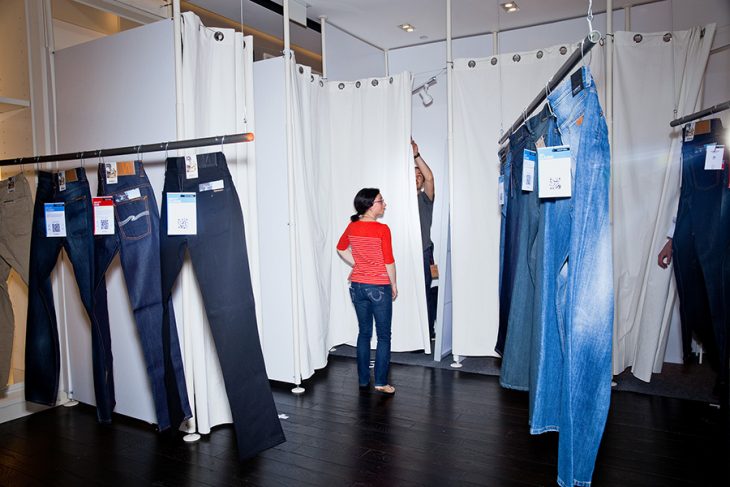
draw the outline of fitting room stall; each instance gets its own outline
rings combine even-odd
[[[238,132],[255,132],[256,142],[225,147],[242,200],[262,344],[269,378],[298,385],[325,364],[330,346],[354,342],[356,326],[346,289],[347,270],[332,248],[351,213],[351,198],[360,186],[379,185],[390,206],[385,221],[393,228],[401,294],[394,315],[393,351],[430,350],[425,312],[412,164],[407,141],[412,134],[437,179],[432,237],[441,274],[435,361],[453,352],[456,361],[469,356],[493,356],[498,324],[499,225],[497,140],[587,33],[585,17],[503,32],[496,4],[482,10],[489,32],[452,40],[453,71],[449,82],[446,41],[384,50],[350,34],[333,22],[322,19],[324,66],[322,78],[297,62],[287,48],[284,57],[252,62],[248,41],[229,30],[201,26],[190,16],[180,35],[211,56],[199,55],[176,75],[174,24],[166,20],[57,52],[54,59],[57,100],[58,144],[48,152],[87,150]],[[594,73],[609,123],[613,121],[613,215],[616,303],[614,373],[631,366],[635,375],[647,381],[664,361],[681,362],[675,294],[670,273],[652,266],[678,194],[678,152],[665,119],[730,99],[727,81],[730,33],[721,0],[705,0],[701,9],[666,0],[614,10],[611,27],[604,14],[596,14],[593,27],[610,36],[584,60]],[[231,418],[192,270],[186,269],[173,296],[196,416],[187,429],[204,433]],[[154,422],[152,402],[118,261],[108,274],[118,401],[117,412]],[[93,404],[89,333],[69,264],[62,260],[54,279],[64,348],[63,390],[69,397]],[[216,79],[234,85],[186,92],[186,81],[207,71],[192,62],[218,66],[225,74]],[[154,189],[161,191],[164,152],[143,155]],[[657,223],[629,249],[624,236],[645,221]],[[474,12],[454,1],[453,22]],[[83,160],[92,181],[97,159]],[[647,153],[642,140],[664,141]],[[424,104],[420,94],[425,84],[433,102]],[[658,180],[650,205],[644,191]],[[183,99],[175,99],[175,84],[180,82]],[[613,62],[612,77],[606,77],[605,63]],[[181,120],[175,117],[177,105],[183,105]],[[609,43],[614,42],[613,60],[609,61]],[[446,116],[450,91],[452,116]],[[655,67],[647,84],[647,66]],[[229,59],[245,59],[239,67]],[[196,78],[196,88],[207,82]]]

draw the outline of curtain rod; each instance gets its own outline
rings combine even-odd
[[[720,112],[725,110],[730,109],[730,100],[723,103],[718,104],[711,107],[694,113],[674,120],[670,122],[670,126],[673,127],[687,123],[705,117],[705,116]]]
[[[596,36],[592,34],[599,34],[593,30],[580,44],[580,49],[574,51],[571,55],[550,80],[546,88],[542,89],[538,94],[512,125],[508,131],[500,138],[498,143],[501,145],[522,125],[530,114],[536,110],[539,106],[547,97],[547,93],[552,92],[559,84],[564,79],[583,57],[587,53],[597,44],[600,38],[600,34]]]
[[[228,135],[200,138],[123,147],[118,148],[40,156],[34,156],[0,160],[0,166],[43,163],[71,160],[77,160],[94,157],[106,157],[183,149],[215,145],[249,142],[254,140],[254,133],[240,133]]]

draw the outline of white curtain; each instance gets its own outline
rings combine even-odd
[[[497,356],[494,350],[499,324],[499,266],[500,206],[498,200],[498,180],[499,176],[498,143],[502,130],[506,131],[549,80],[579,44],[565,44],[528,52],[504,54],[482,59],[455,59],[453,77],[454,149],[451,218],[451,241],[453,312],[453,354],[463,356]],[[586,60],[596,71],[597,85],[603,76],[601,47],[596,46]]]
[[[666,241],[666,234],[677,208],[681,170],[681,127],[671,128],[668,123],[676,117],[672,109],[677,108],[677,117],[700,110],[703,77],[715,31],[715,24],[674,33],[670,40],[664,40],[665,33],[642,33],[640,43],[633,32],[615,32],[614,92],[613,195],[613,228],[615,307],[615,323],[613,357],[613,371],[616,375],[631,366],[634,376],[649,382],[652,372],[661,372],[670,324],[675,306],[676,291],[672,268],[662,269],[657,266],[657,254]]]
[[[296,287],[299,311],[299,348],[300,374],[303,379],[310,377],[315,370],[325,366],[330,346],[327,341],[327,334],[330,311],[330,278],[336,237],[330,225],[334,204],[332,198],[332,170],[326,151],[321,149],[328,146],[323,123],[327,112],[327,94],[323,80],[318,76],[312,74],[310,67],[294,65],[291,78],[292,96],[291,113],[292,129],[295,211],[294,219],[296,231]]]
[[[253,131],[253,40],[231,29],[205,27],[195,13],[183,13],[182,39],[183,45],[182,73],[184,125],[183,138],[195,138]],[[175,298],[175,308],[183,355],[189,397],[194,416],[187,429],[209,434],[211,426],[232,422],[231,415],[213,339],[206,319],[204,305],[189,261],[185,262]],[[197,148],[189,153],[223,151],[239,195],[244,218],[248,256],[255,300],[260,303],[254,142]],[[257,308],[257,317],[260,328],[261,319]],[[219,31],[223,38],[214,38]]]

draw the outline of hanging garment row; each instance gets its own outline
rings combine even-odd
[[[99,164],[99,198],[91,198],[85,168],[54,172],[40,171],[33,212],[15,212],[14,227],[25,223],[29,231],[8,234],[16,254],[29,248],[29,296],[26,347],[26,400],[54,406],[58,394],[60,363],[59,338],[50,275],[63,247],[73,266],[79,293],[91,323],[94,386],[99,422],[110,422],[115,403],[113,367],[105,274],[115,254],[119,254],[147,368],[159,429],[176,428],[191,415],[172,301],[172,289],[180,271],[186,249],[190,254],[216,347],[235,428],[240,459],[248,458],[285,440],[271,392],[259,340],[240,202],[223,152],[167,158],[161,217],[158,213],[154,193],[141,161]],[[22,174],[3,182],[3,196],[14,192],[15,206],[32,207],[28,182]]]
[[[611,352],[614,302],[612,276],[611,239],[608,214],[610,161],[607,128],[590,68],[583,66],[548,94],[546,107],[509,136],[509,148],[500,178],[502,213],[500,308],[500,325],[497,351],[503,355],[500,382],[505,387],[529,391],[530,432],[535,435],[550,431],[559,432],[558,481],[561,485],[586,485],[590,483],[609,408],[611,388]]]

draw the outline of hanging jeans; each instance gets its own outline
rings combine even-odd
[[[392,295],[391,285],[382,285],[351,282],[350,287],[350,294],[357,315],[359,331],[357,341],[357,363],[359,386],[364,387],[370,384],[370,371],[369,366],[371,340],[374,320],[376,330],[377,340],[374,371],[375,386],[384,386],[388,384],[388,378],[391,349]]]
[[[15,320],[7,284],[11,269],[15,270],[24,282],[28,284],[30,243],[31,237],[33,202],[30,187],[23,173],[0,182],[0,393],[6,389],[10,372],[14,337],[14,326]]]
[[[573,76],[562,82],[547,98],[558,122],[563,143],[571,147],[573,179],[570,211],[551,215],[560,219],[546,222],[545,246],[564,255],[545,255],[545,266],[560,263],[558,269],[545,269],[554,273],[544,276],[549,284],[543,291],[555,296],[555,310],[557,325],[548,322],[548,316],[543,317],[546,347],[538,353],[557,356],[545,356],[538,374],[543,375],[542,385],[560,383],[559,395],[544,397],[549,391],[537,389],[536,396],[542,396],[542,408],[547,407],[553,423],[544,429],[532,419],[533,434],[552,429],[559,429],[558,482],[561,486],[590,486],[596,457],[606,422],[611,392],[611,357],[613,322],[613,293],[611,239],[608,210],[610,169],[610,160],[607,129],[589,67],[584,66]]]
[[[94,385],[98,419],[102,422],[110,422],[115,403],[112,353],[108,317],[96,318],[100,313],[94,311],[93,285],[94,273],[94,258],[93,211],[89,186],[84,168],[77,168],[60,173],[39,172],[37,193],[34,209],[30,259],[29,295],[25,361],[26,370],[25,387],[26,400],[53,406],[57,399],[60,363],[59,340],[50,275],[57,261],[61,248],[65,249],[72,264],[82,303],[91,321],[92,357]],[[52,202],[64,203],[66,231],[67,237],[47,237],[44,204]],[[59,183],[59,174],[65,176],[65,186]]]
[[[117,183],[108,183],[105,174],[104,164],[99,164],[99,196],[111,196],[114,202],[115,222],[115,235],[100,235],[95,238],[95,256],[96,260],[95,295],[97,318],[101,322],[108,314],[105,274],[115,255],[119,252],[129,299],[134,315],[150,382],[159,430],[163,431],[171,426],[171,418],[188,420],[191,416],[177,331],[172,308],[169,321],[163,321],[162,290],[160,268],[160,229],[158,209],[154,193],[141,161],[117,162]]]
[[[258,333],[254,299],[248,261],[242,212],[238,197],[223,152],[197,155],[198,179],[186,179],[185,157],[168,158],[164,187],[160,230],[162,287],[165,319],[171,319],[172,309],[169,304],[173,286],[182,267],[186,247],[190,254],[218,355],[235,429],[240,458],[245,459],[285,441],[268,380]],[[167,194],[176,192],[196,192],[197,208],[197,235],[167,235],[168,209]]]
[[[673,242],[674,271],[678,287],[684,355],[685,359],[690,355],[693,332],[702,344],[713,367],[720,372],[719,379],[727,382],[728,370],[728,334],[723,287],[729,285],[723,279],[723,258],[730,239],[730,199],[728,157],[728,148],[726,144],[723,170],[705,170],[706,144],[725,144],[725,133],[720,119],[712,119],[709,133],[694,135],[693,140],[684,142],[682,148],[682,183]]]
[[[512,285],[511,300],[507,314],[506,337],[500,375],[500,382],[503,387],[527,391],[530,387],[530,366],[532,358],[532,334],[536,320],[533,316],[537,268],[536,245],[540,216],[540,203],[537,184],[533,181],[534,191],[525,191],[521,190],[524,167],[523,155],[525,149],[536,152],[536,145],[560,145],[560,138],[554,118],[547,105],[537,115],[531,118],[510,137],[512,169],[510,181],[511,189],[508,195],[514,229],[509,244],[514,263],[514,279]],[[533,178],[538,169],[536,160]]]

